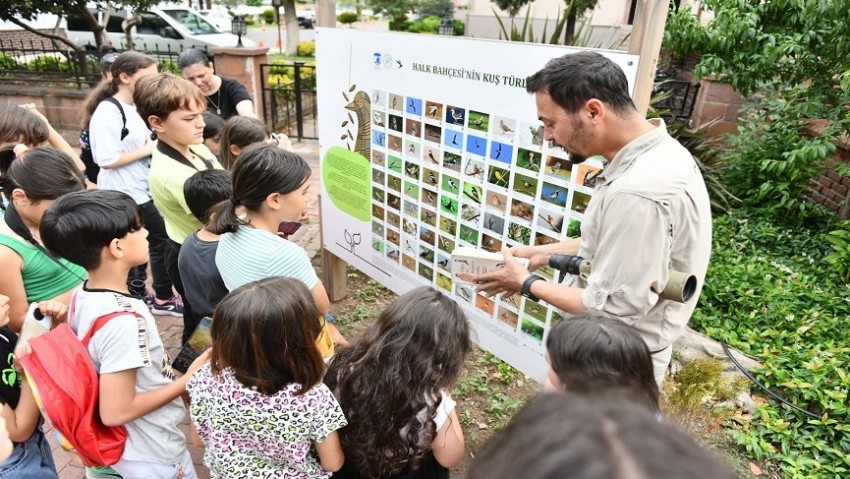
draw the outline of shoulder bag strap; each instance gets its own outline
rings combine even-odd
[[[129,131],[126,126],[127,124],[127,118],[122,105],[116,98],[109,96],[111,97],[107,97],[102,101],[106,101],[115,105],[119,110],[121,114],[122,120],[121,140],[124,140],[129,133]]]

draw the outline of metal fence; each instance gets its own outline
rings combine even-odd
[[[80,89],[88,88],[97,84],[101,80],[100,67],[101,58],[107,53],[101,51],[91,50],[77,51],[58,41],[51,47],[45,42],[26,40],[0,40],[0,78],[6,84],[35,84],[57,86],[70,86]],[[156,57],[159,61],[159,70],[179,73],[177,66],[177,58],[180,52],[168,49],[160,50],[155,45],[150,50],[146,44],[138,44],[136,50]],[[120,47],[119,52],[124,50]]]
[[[261,64],[262,99],[264,106],[264,120],[272,131],[285,133],[291,137],[300,139],[318,139],[317,130],[316,70],[314,65],[308,65],[302,62],[290,62],[281,64]]]
[[[690,120],[695,108],[700,85],[689,80],[679,78],[679,71],[674,69],[659,69],[656,75],[653,90],[653,96],[657,99],[652,106],[661,111],[661,116],[667,120],[683,122]]]

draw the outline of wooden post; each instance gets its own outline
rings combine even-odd
[[[322,246],[322,281],[331,302],[336,302],[345,298],[347,294],[347,263],[340,258],[332,254]],[[322,197],[318,194],[320,226],[320,237],[323,241],[323,229],[324,223],[321,221],[322,217]]]
[[[637,73],[633,98],[638,111],[646,116],[652,91],[669,5],[669,0],[638,0],[636,10],[633,28],[630,40],[629,53],[636,54],[640,57]]]
[[[317,7],[317,26],[323,27],[336,28],[336,12],[335,8],[336,4],[336,0],[318,0]]]

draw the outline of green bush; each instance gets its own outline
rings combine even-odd
[[[43,56],[39,56],[27,62],[27,69],[34,71],[66,72],[68,72],[72,70],[71,64],[67,60],[53,56],[47,55]]]
[[[0,54],[0,69],[11,70],[18,68],[18,64],[16,60],[12,57],[6,54]]]
[[[847,407],[850,382],[847,367],[850,361],[846,321],[850,314],[850,297],[847,287],[822,266],[830,248],[825,233],[802,227],[779,226],[764,215],[746,214],[738,211],[715,218],[712,258],[701,299],[692,319],[694,327],[759,359],[764,365],[756,374],[758,380],[796,405],[818,416],[814,419],[771,400],[759,404],[754,415],[731,432],[737,441],[754,459],[774,461],[782,470],[787,478],[819,478],[850,477],[850,414]]]
[[[275,22],[275,13],[273,9],[268,9],[263,11],[260,15],[260,16],[264,23],[268,25],[276,23]]]
[[[245,18],[245,21],[248,26],[252,26],[255,25],[256,21],[254,15],[245,15],[244,20]]]
[[[315,56],[315,51],[316,47],[315,40],[300,41],[297,47],[297,56],[311,57]]]
[[[337,18],[338,21],[343,24],[351,24],[357,22],[359,18],[356,12],[347,11],[339,14]]]
[[[278,64],[270,66],[268,73],[267,84],[273,88],[275,95],[279,98],[290,100],[294,99],[295,94],[294,89],[295,67],[290,64]],[[305,68],[300,69],[301,90],[315,90],[316,86],[315,61],[304,63]]]

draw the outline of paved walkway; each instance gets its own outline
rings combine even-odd
[[[317,195],[320,191],[319,154],[318,143],[314,141],[307,141],[293,144],[294,150],[306,159],[312,168],[313,174],[310,180],[311,184],[310,188],[311,198],[308,204],[310,215],[307,221],[290,239],[306,249],[310,258],[319,253],[321,246],[321,240],[319,232],[319,223]],[[175,357],[181,345],[182,329],[182,318],[176,318],[169,316],[156,316],[159,332],[171,358]],[[62,479],[80,479],[85,478],[84,470],[81,466],[71,463],[71,457],[54,441],[52,433],[48,435],[59,475]],[[195,447],[189,444],[189,450],[195,464],[199,479],[209,479],[209,473],[203,463],[203,449]],[[185,433],[188,427],[189,420],[188,415],[181,426]]]

